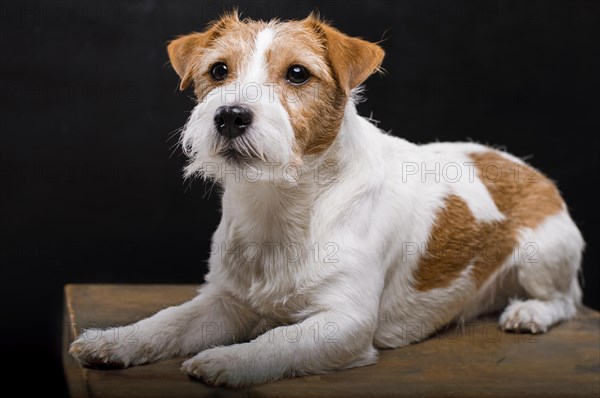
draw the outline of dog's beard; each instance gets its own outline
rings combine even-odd
[[[251,135],[246,134],[232,139],[221,136],[216,136],[214,142],[211,152],[216,155],[222,158],[224,161],[240,167],[253,165],[258,161],[267,162],[264,155],[253,141]]]
[[[242,175],[249,181],[257,181],[264,180],[271,181],[278,180],[280,175],[285,175],[281,170],[289,164],[289,154],[282,148],[273,148],[266,146],[260,139],[265,135],[255,128],[235,138],[230,138],[219,135],[213,130],[203,133],[199,130],[190,130],[193,124],[185,127],[182,137],[182,145],[184,152],[190,159],[185,171],[185,177],[199,176],[217,181],[222,181],[232,173],[233,177]],[[234,172],[238,170],[241,174]]]
[[[190,177],[196,175],[215,180],[221,180],[224,175],[233,170],[249,169],[250,170],[260,168],[260,162],[268,162],[264,155],[249,136],[245,135],[233,138],[224,137],[211,130],[209,133],[199,133],[184,135],[182,142],[184,152],[190,159],[185,169],[185,176]]]
[[[257,175],[258,181],[272,177],[274,168],[283,168],[291,163],[297,163],[297,157],[294,153],[294,134],[287,114],[279,102],[259,104],[255,104],[255,119],[252,126],[243,134],[234,138],[225,137],[217,133],[214,124],[214,111],[222,102],[214,103],[210,102],[198,104],[193,111],[181,134],[181,143],[183,151],[190,160],[185,169],[185,177],[200,176],[207,179],[220,180],[227,174],[227,170],[232,168],[241,169],[249,175]],[[274,180],[283,173],[277,172]]]

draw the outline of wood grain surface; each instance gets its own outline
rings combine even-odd
[[[160,309],[183,302],[194,296],[197,286],[187,285],[80,285],[65,286],[65,306],[63,362],[71,396],[76,397],[281,397],[384,397],[388,396],[519,397],[600,397],[600,313],[583,307],[576,318],[552,328],[547,334],[537,335],[506,333],[499,331],[495,318],[487,317],[460,327],[453,327],[418,344],[398,349],[381,351],[379,364],[329,374],[288,379],[240,390],[210,387],[189,378],[178,370],[183,359],[179,358],[148,365],[120,370],[96,370],[81,368],[67,352],[69,344],[82,328],[105,327],[130,323],[151,315]]]

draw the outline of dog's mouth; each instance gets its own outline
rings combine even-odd
[[[246,145],[239,139],[232,139],[218,149],[217,154],[227,162],[240,167],[252,165],[256,161],[260,159],[257,153]]]
[[[261,152],[252,141],[251,137],[246,134],[244,135],[233,138],[218,136],[214,142],[212,152],[222,158],[227,162],[241,166],[246,165],[250,165],[256,161],[265,160]]]
[[[243,161],[247,159],[246,156],[242,155],[239,151],[235,149],[230,147],[226,147],[218,152],[219,156],[223,158],[224,158],[224,160],[231,163],[238,164],[243,163]]]

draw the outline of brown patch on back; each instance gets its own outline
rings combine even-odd
[[[424,253],[420,259],[415,275],[415,289],[422,291],[449,286],[470,263],[474,264],[473,274],[478,286],[482,284],[487,278],[511,253],[516,242],[508,222],[478,223],[463,199],[455,195],[450,195],[445,200],[445,207],[439,212]]]
[[[557,213],[563,209],[564,204],[554,184],[536,170],[528,166],[514,162],[495,151],[470,154],[475,164],[479,177],[490,193],[499,210],[506,216],[505,220],[497,222],[477,222],[464,200],[454,194],[445,198],[445,207],[439,211],[427,244],[426,251],[420,259],[414,276],[416,290],[423,291],[449,286],[469,264],[473,264],[472,275],[478,288],[504,263],[514,250],[518,243],[517,230],[524,227],[534,228],[547,217]]]
[[[541,173],[530,166],[515,162],[495,151],[470,154],[470,156],[476,164],[479,177],[486,187],[500,211],[517,227],[525,227],[534,228],[549,215],[555,214],[563,209],[564,203],[555,185]]]

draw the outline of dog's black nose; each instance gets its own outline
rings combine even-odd
[[[217,109],[215,114],[214,121],[217,131],[222,135],[229,138],[234,138],[244,133],[249,125],[252,123],[253,115],[252,111],[248,108],[243,106],[236,105],[232,106],[222,106]]]

